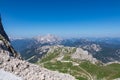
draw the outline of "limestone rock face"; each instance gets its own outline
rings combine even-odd
[[[86,51],[80,48],[77,48],[75,53],[72,54],[72,58],[75,59],[83,60],[87,60],[94,64],[98,62],[96,58],[94,58],[90,53],[89,55],[88,51]]]

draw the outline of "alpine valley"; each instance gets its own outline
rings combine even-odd
[[[19,52],[23,59],[24,59],[29,62],[43,67],[53,71],[56,71],[69,74],[73,76],[78,80],[119,80],[120,76],[120,38],[66,38],[68,39],[58,37],[58,36],[53,35],[49,34],[48,35],[33,37],[34,38],[15,39],[11,39],[11,42],[15,49]]]

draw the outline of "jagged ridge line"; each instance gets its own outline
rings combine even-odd
[[[10,52],[12,53],[13,57],[18,58],[20,58],[19,54],[16,52],[10,43],[11,42],[8,42],[0,33],[0,37],[3,42]]]

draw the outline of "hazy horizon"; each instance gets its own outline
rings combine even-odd
[[[58,36],[69,37],[120,37],[120,4],[119,6],[120,2],[119,0],[79,0],[35,0],[19,0],[21,1],[13,0],[0,0],[0,12],[2,16],[2,22],[5,29],[5,30],[10,37],[31,37],[40,35],[53,34]]]

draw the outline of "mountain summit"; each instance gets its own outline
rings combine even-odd
[[[34,38],[37,42],[45,44],[43,43],[58,43],[62,40],[60,38],[54,35],[50,34],[42,36],[38,36]]]

